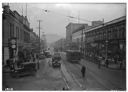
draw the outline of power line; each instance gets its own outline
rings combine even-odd
[[[57,14],[62,15],[69,18],[77,19],[82,21],[91,22],[93,22],[88,20],[87,20],[79,17],[79,18],[72,16],[67,16],[67,15],[56,12],[50,11],[52,10],[47,10],[43,9],[44,12],[52,12]]]

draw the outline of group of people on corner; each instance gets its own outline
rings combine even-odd
[[[114,59],[114,62],[112,63],[117,64],[117,62],[118,62],[120,70],[121,68],[122,70],[123,62],[125,61],[118,59]],[[106,61],[104,58],[105,62],[105,67],[108,68],[109,68],[110,62],[107,58]],[[98,63],[98,67],[100,70],[102,63],[102,58],[99,58]]]

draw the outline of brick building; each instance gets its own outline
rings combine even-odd
[[[98,57],[102,57],[107,60],[108,58],[111,62],[113,58],[114,59],[120,59],[120,61],[126,61],[126,16],[125,16],[118,18],[114,20],[104,23],[102,22],[104,21],[92,21],[92,25],[90,26],[86,26],[84,27],[80,26],[74,27],[77,29],[71,29],[72,25],[71,24],[67,26],[68,32],[66,30],[66,34],[67,40],[65,40],[71,43],[69,44],[73,43],[70,46],[70,48],[77,47],[74,49],[80,49],[83,54],[88,57],[91,57],[92,60],[93,58],[95,62]],[[79,24],[74,25],[75,26]]]
[[[72,45],[71,47],[72,44],[75,40],[75,36],[72,34],[74,33],[80,29],[80,30],[84,28],[85,25],[87,26],[89,26],[85,24],[75,23],[69,23],[66,27],[66,45],[67,49],[71,49]]]
[[[17,42],[17,51],[22,50],[23,47],[24,49],[24,46],[29,44],[30,42],[30,23],[28,21],[26,15],[25,17],[21,15],[18,15],[20,14],[16,11],[14,11],[10,10],[10,9],[9,5],[3,5],[2,23],[2,33],[3,37],[2,37],[3,39],[2,43],[3,49],[3,63],[6,64],[6,62],[5,62],[8,58],[12,57],[11,51],[9,49],[8,42],[9,44],[9,39],[13,38],[14,37],[16,38]]]
[[[101,57],[105,58],[106,59],[112,59],[110,60],[118,58],[119,59],[120,57],[120,61],[125,61],[126,59],[126,16],[122,16],[124,17],[121,17],[117,19],[110,21],[98,26],[92,28],[85,31],[85,55],[89,57],[94,58],[94,59],[100,56]]]

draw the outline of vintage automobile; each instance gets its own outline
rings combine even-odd
[[[80,51],[76,50],[68,50],[66,51],[66,55],[67,61],[68,61],[72,63],[79,63],[82,57],[82,55]]]
[[[22,64],[20,68],[14,68],[12,72],[11,71],[11,76],[14,77],[18,77],[28,75],[34,75],[36,73],[37,69],[37,63],[35,62],[26,62],[22,63]]]
[[[51,58],[52,55],[51,54],[49,51],[45,51],[44,53],[46,58]]]
[[[61,67],[61,57],[59,53],[54,53],[54,54],[52,58],[52,66],[55,67]]]
[[[45,59],[45,57],[44,53],[40,53],[42,54],[39,54],[39,59]]]

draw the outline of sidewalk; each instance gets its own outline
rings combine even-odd
[[[115,63],[111,64],[108,65],[108,69],[121,70],[120,67],[120,65],[118,64],[113,64]],[[105,64],[101,64],[101,67],[106,67]],[[122,69],[126,69],[126,65],[125,67],[123,64]],[[87,60],[85,61],[92,62],[90,60],[84,59],[82,60]],[[97,63],[91,62],[93,63],[99,65]]]
[[[121,71],[120,66],[119,64],[110,64],[108,67],[111,69],[118,69],[119,70],[120,69]],[[122,66],[122,69],[126,69],[126,66]]]

